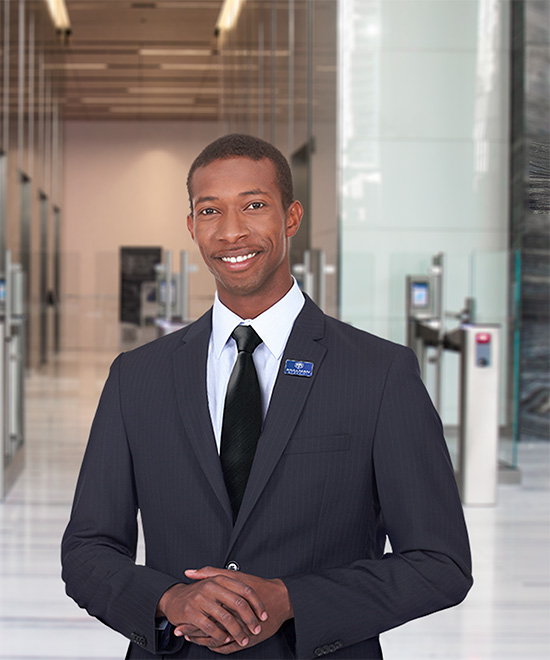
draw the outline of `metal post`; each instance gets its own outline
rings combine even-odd
[[[431,271],[434,280],[436,301],[436,312],[435,317],[439,335],[439,340],[435,349],[435,355],[432,360],[435,366],[434,373],[434,404],[437,410],[441,410],[441,370],[443,353],[442,340],[444,331],[443,316],[443,283],[444,261],[444,255],[440,252],[433,256]]]
[[[304,261],[303,284],[303,291],[309,295],[315,301],[315,280],[314,275],[312,271],[312,257],[311,250],[304,250]]]
[[[165,267],[164,271],[165,285],[165,318],[167,322],[171,321],[172,317],[173,302],[172,279],[172,254],[170,250],[165,251]]]

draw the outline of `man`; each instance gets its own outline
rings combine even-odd
[[[267,142],[243,135],[229,135],[210,144],[194,161],[187,180],[191,207],[187,226],[217,284],[215,307],[189,327],[116,358],[102,395],[80,474],[71,519],[63,539],[63,572],[68,594],[93,615],[132,640],[127,657],[211,658],[237,652],[240,658],[312,658],[328,654],[338,658],[382,658],[378,634],[403,622],[461,602],[471,585],[469,545],[458,495],[440,421],[420,380],[417,364],[410,350],[375,337],[324,315],[299,289],[289,273],[289,240],[299,228],[303,208],[293,197],[290,169],[282,154]],[[135,565],[138,510],[142,516],[147,566]],[[384,552],[387,537],[393,550]]]

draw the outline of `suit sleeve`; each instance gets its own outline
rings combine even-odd
[[[164,591],[177,582],[174,577],[135,563],[138,530],[137,525],[138,505],[134,481],[132,459],[120,407],[119,386],[120,355],[113,364],[96,412],[77,485],[70,521],[63,537],[62,548],[63,577],[68,595],[93,616],[152,653],[158,653],[155,626],[155,614],[157,604]],[[172,636],[173,648],[163,649],[163,653],[176,651],[183,643]]]
[[[389,367],[379,407],[373,446],[373,459],[380,509],[380,525],[387,534],[392,551],[377,558],[361,558],[349,565],[328,569],[320,573],[299,575],[284,578],[294,608],[297,658],[315,657],[315,649],[335,643],[344,647],[359,643],[415,618],[452,606],[463,600],[472,583],[469,544],[460,500],[440,421],[421,380],[416,359],[410,349],[399,349]]]

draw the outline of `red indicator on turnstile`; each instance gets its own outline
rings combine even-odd
[[[475,334],[476,352],[475,362],[477,367],[487,367],[491,366],[491,333],[485,332],[479,332]]]

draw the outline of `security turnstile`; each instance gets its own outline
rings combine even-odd
[[[444,349],[460,353],[458,442],[456,468],[458,485],[463,503],[475,505],[491,505],[496,503],[496,487],[498,479],[500,337],[500,326],[491,324],[481,325],[474,323],[475,301],[471,298],[466,298],[464,309],[457,313],[443,313],[442,306],[443,274],[443,254],[438,254],[433,257],[430,273],[423,275],[411,275],[406,277],[406,305],[407,343],[417,354],[424,380],[429,363],[434,364],[434,405],[440,410],[441,364]],[[460,326],[451,332],[445,332],[443,317],[456,318]]]
[[[499,406],[500,346],[500,325],[462,324],[459,328],[445,336],[444,347],[460,352],[460,406],[458,454],[459,458],[457,479],[462,501],[468,505],[495,505],[498,475]]]

